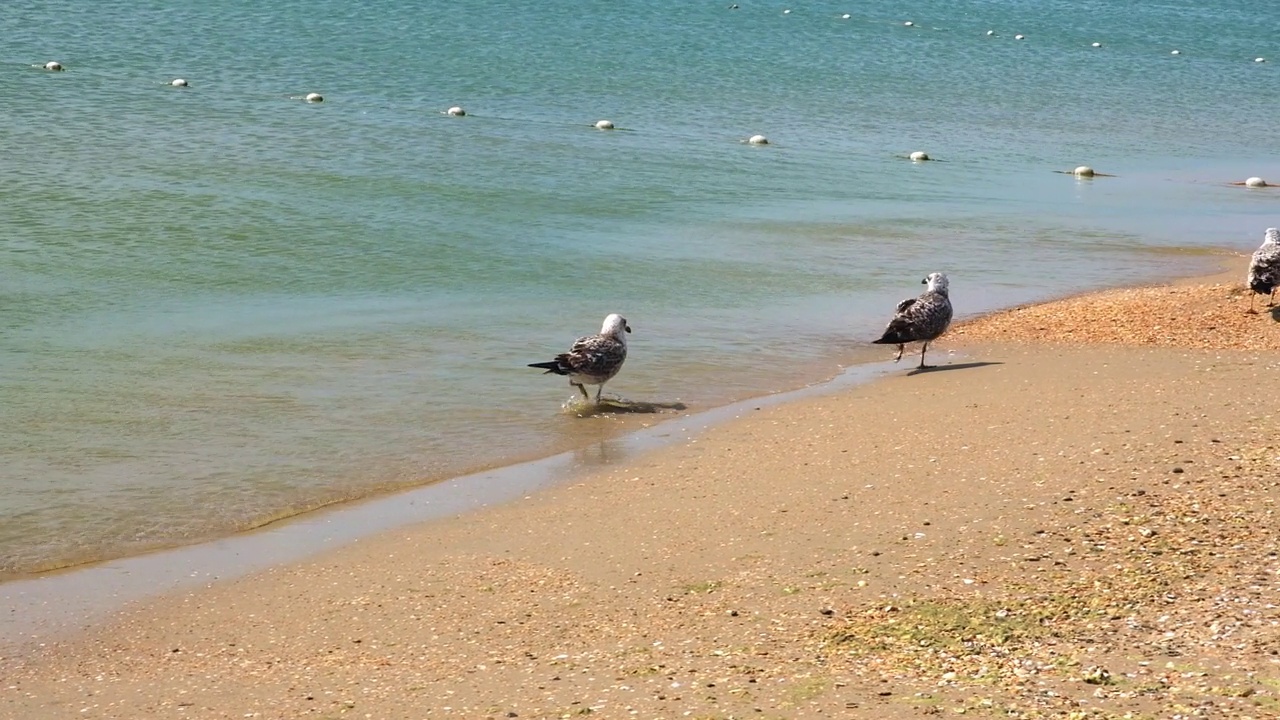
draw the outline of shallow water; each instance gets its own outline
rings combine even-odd
[[[1276,216],[1280,194],[1227,186],[1252,174],[1280,179],[1275,104],[1275,44],[1280,8],[1264,3],[983,2],[811,3],[782,15],[783,3],[677,7],[558,1],[501,9],[468,0],[437,7],[214,0],[203,4],[20,2],[0,14],[5,176],[0,195],[0,575],[213,537],[312,507],[574,447],[653,420],[614,412],[582,419],[559,411],[571,388],[524,365],[551,357],[617,311],[634,327],[627,366],[605,391],[632,401],[703,408],[832,376],[844,364],[885,355],[867,347],[897,300],[916,293],[926,271],[946,270],[960,316],[1030,299],[1200,269],[1215,249],[1251,250]],[[1118,177],[1082,180],[1056,173],[1082,163]],[[904,155],[920,148],[939,161],[913,164]],[[66,65],[63,74],[31,68],[52,58]],[[761,148],[741,142],[757,132],[772,140]],[[463,119],[440,113],[453,104],[468,109]],[[290,98],[322,91],[318,105]],[[600,117],[621,129],[594,131]]]

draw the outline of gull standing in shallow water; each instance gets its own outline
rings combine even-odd
[[[924,358],[929,342],[942,335],[950,324],[953,312],[948,290],[948,279],[944,274],[935,272],[925,277],[921,283],[927,285],[926,291],[916,298],[911,298],[901,301],[896,308],[895,315],[888,324],[882,336],[872,342],[878,344],[898,344],[898,353],[894,362],[901,360],[905,343],[923,341],[919,368],[926,368]]]
[[[1280,284],[1280,231],[1276,228],[1268,228],[1265,232],[1263,244],[1253,253],[1250,264],[1247,279],[1251,300],[1249,313],[1254,313],[1255,294],[1270,294],[1269,307],[1274,305],[1274,292]]]
[[[549,373],[568,376],[570,384],[577,387],[587,399],[591,399],[584,385],[589,384],[598,385],[595,402],[599,403],[603,385],[617,374],[624,362],[627,354],[625,334],[632,332],[626,320],[617,313],[606,316],[599,334],[581,337],[575,341],[568,352],[558,355],[553,361],[529,364],[529,367],[544,369]]]

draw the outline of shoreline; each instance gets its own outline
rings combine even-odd
[[[1267,521],[1277,496],[1276,417],[1242,387],[1272,398],[1280,388],[1280,333],[1265,314],[1246,319],[1271,345],[1232,351],[1081,343],[1066,347],[1011,336],[1005,344],[964,343],[966,361],[918,374],[899,364],[878,381],[771,404],[516,501],[397,529],[237,579],[217,581],[141,603],[68,640],[0,660],[10,684],[0,701],[20,717],[57,706],[90,717],[296,717],[312,713],[382,717],[561,717],[592,709],[610,716],[673,717],[681,714],[896,718],[955,711],[1022,717],[1111,717],[1197,705],[1196,694],[1237,717],[1279,706],[1280,663],[1266,653],[1277,613],[1263,594],[1280,553]],[[1227,286],[1187,284],[1233,313],[1244,313]],[[1130,298],[1124,310],[1171,311],[1185,308],[1160,298]],[[999,312],[962,327],[999,326]]]
[[[23,583],[130,561],[158,554],[170,554],[184,549],[215,545],[240,536],[269,533],[283,524],[313,521],[316,517],[342,513],[366,503],[378,503],[405,494],[412,494],[433,486],[448,484],[463,478],[478,477],[515,467],[551,461],[557,456],[584,452],[589,445],[558,442],[552,445],[550,453],[526,452],[506,458],[481,462],[456,472],[375,488],[363,495],[330,500],[287,512],[268,515],[250,524],[185,542],[171,539],[143,545],[124,552],[84,553],[76,560],[45,564],[38,569],[0,572],[0,591],[11,583]],[[764,390],[758,395],[730,396],[728,402],[697,409],[693,412],[617,413],[614,418],[615,427],[594,427],[592,444],[615,442],[635,433],[645,433],[655,426],[759,399],[799,392],[834,382],[854,368],[882,364],[880,349],[852,337],[851,346],[836,354],[811,361],[807,371],[792,378],[780,389]],[[1202,265],[1181,278],[1204,277],[1212,269],[1230,262],[1234,253],[1224,246],[1195,249]],[[1010,308],[1000,307],[960,317],[955,328],[975,319]],[[1139,278],[1140,285],[1157,278],[1154,269]],[[1047,296],[1030,304],[1053,302],[1064,296]],[[1067,295],[1096,292],[1106,288],[1092,288]]]
[[[18,637],[60,638],[83,629],[131,604],[212,582],[222,582],[259,572],[276,565],[300,562],[322,552],[418,523],[431,522],[528,498],[528,494],[572,483],[603,468],[634,462],[634,457],[682,442],[728,422],[751,410],[834,394],[911,369],[907,365],[882,360],[843,365],[838,373],[796,388],[742,399],[689,414],[658,415],[655,423],[607,433],[592,446],[574,448],[546,456],[489,466],[417,486],[326,505],[221,537],[0,580],[0,597],[12,616],[25,615],[23,622],[11,624],[0,637],[0,648],[32,645]],[[965,328],[1008,313],[1126,289],[1114,288],[1087,291],[963,317],[945,336],[948,366],[974,348]],[[1227,281],[1243,273],[1242,257],[1225,251],[1210,258],[1218,266],[1213,273],[1175,277],[1173,286]],[[674,429],[682,423],[697,427]]]

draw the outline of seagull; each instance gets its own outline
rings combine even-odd
[[[1280,285],[1280,231],[1276,228],[1268,228],[1265,232],[1263,243],[1252,255],[1247,278],[1247,283],[1251,291],[1250,313],[1254,313],[1255,294],[1270,294],[1269,307],[1274,306],[1274,293]]]
[[[926,291],[916,298],[908,298],[897,305],[894,316],[888,324],[882,336],[872,343],[879,344],[898,344],[898,353],[894,362],[901,360],[905,343],[919,341],[923,342],[919,368],[925,368],[924,359],[928,344],[943,334],[949,326],[953,312],[948,292],[948,280],[945,274],[933,272],[920,281],[927,286]]]
[[[567,353],[559,354],[553,361],[528,364],[534,368],[545,369],[547,374],[569,375],[569,384],[577,387],[588,401],[590,397],[584,385],[589,384],[597,385],[596,403],[600,403],[600,397],[604,384],[618,373],[626,358],[627,346],[624,333],[631,333],[627,320],[617,313],[605,317],[600,333],[578,338]]]

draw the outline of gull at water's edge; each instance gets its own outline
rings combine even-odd
[[[1274,306],[1274,293],[1280,285],[1280,229],[1269,228],[1265,231],[1263,244],[1252,254],[1246,281],[1250,291],[1250,313],[1254,313],[1254,302],[1257,294],[1266,294],[1270,296],[1269,307]]]
[[[906,342],[923,342],[919,368],[926,368],[924,360],[928,344],[946,332],[952,319],[953,311],[949,297],[948,280],[945,274],[933,272],[920,281],[927,286],[926,291],[917,297],[904,300],[897,305],[894,316],[879,339],[871,341],[876,344],[898,344],[898,352],[894,362],[900,361]]]
[[[605,318],[600,333],[578,338],[568,352],[560,354],[552,361],[528,364],[527,366],[547,370],[544,374],[552,373],[569,377],[569,384],[577,387],[586,399],[591,399],[584,385],[598,385],[595,401],[599,404],[604,384],[618,373],[626,359],[627,349],[625,334],[632,332],[628,322],[621,315],[614,313]]]

